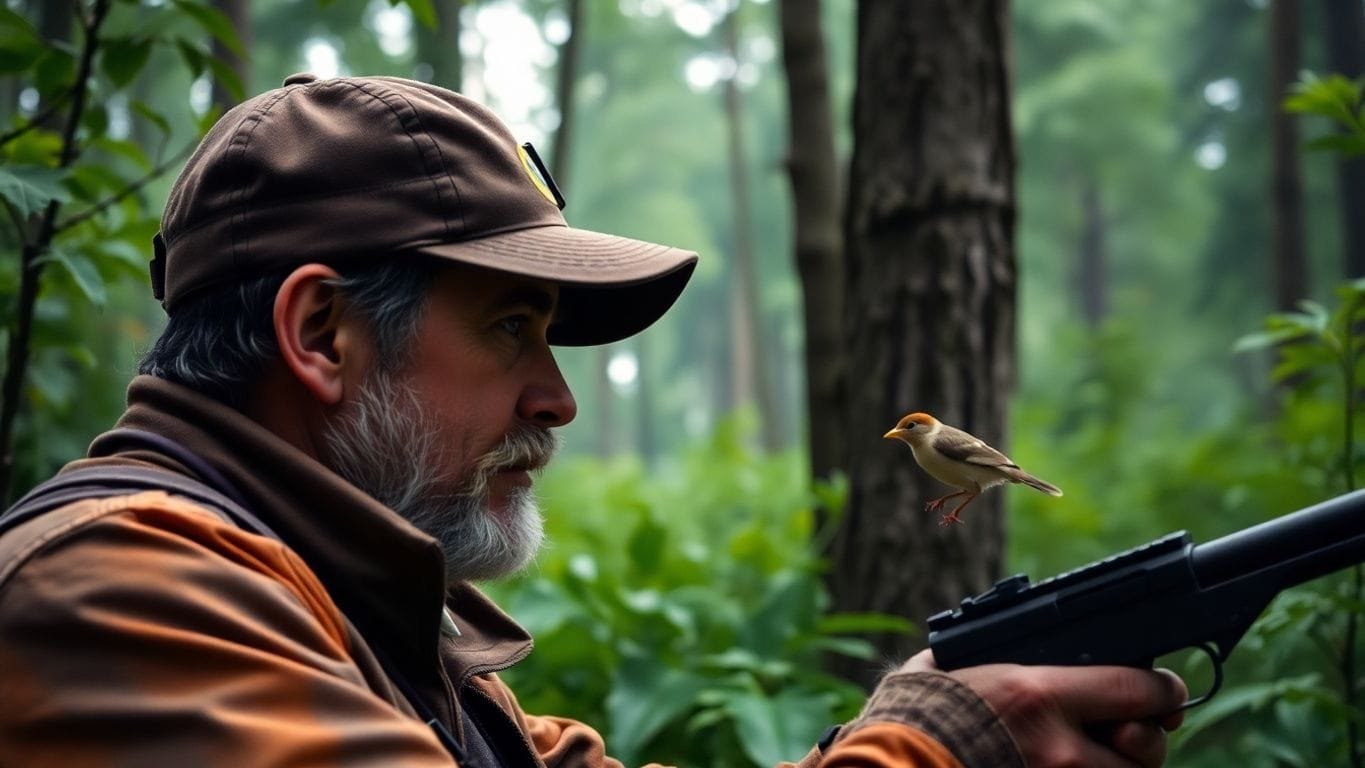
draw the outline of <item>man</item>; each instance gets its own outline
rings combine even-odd
[[[469,584],[512,573],[532,560],[542,536],[529,476],[555,452],[552,430],[573,420],[577,408],[549,347],[606,343],[646,328],[676,300],[697,261],[691,252],[566,227],[551,179],[486,108],[438,87],[392,78],[317,79],[298,75],[227,113],[202,142],[170,193],[151,270],[170,322],[130,386],[126,415],[57,478],[77,484],[48,511],[27,516],[0,536],[0,764],[8,766],[428,766],[615,765],[596,731],[569,719],[525,714],[495,674],[531,652],[531,639]],[[1135,670],[986,667],[941,675],[923,654],[883,680],[860,717],[806,755],[803,765],[864,766],[1158,765],[1186,690],[1172,676]]]

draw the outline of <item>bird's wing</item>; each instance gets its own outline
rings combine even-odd
[[[943,424],[935,438],[934,446],[949,458],[967,463],[995,467],[1018,467],[1011,459],[974,436],[966,432]]]

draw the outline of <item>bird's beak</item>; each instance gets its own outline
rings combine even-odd
[[[887,432],[883,435],[884,439],[899,439],[904,431],[900,429],[894,428]]]

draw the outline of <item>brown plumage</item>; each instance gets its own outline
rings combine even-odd
[[[928,414],[916,412],[903,417],[883,438],[899,440],[909,445],[918,464],[935,479],[960,490],[926,503],[926,511],[936,511],[948,500],[961,496],[967,497],[940,520],[940,525],[963,522],[957,514],[986,489],[998,484],[1009,483],[1023,484],[1053,496],[1063,496],[1059,488],[1024,471],[1008,457],[967,432],[944,424]]]

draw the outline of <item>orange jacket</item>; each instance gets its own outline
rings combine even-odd
[[[238,488],[279,539],[244,531],[195,503],[158,491],[77,502],[20,525],[0,538],[0,766],[240,768],[250,766],[452,766],[454,761],[396,688],[375,654],[385,654],[461,743],[474,722],[510,765],[617,766],[595,730],[572,719],[527,715],[496,673],[531,653],[530,636],[470,585],[446,593],[440,551],[430,538],[237,412],[163,381],[140,376],[131,387],[122,425],[170,436],[210,462]],[[861,715],[825,751],[811,750],[801,766],[1021,766],[1009,736],[983,701],[945,675],[897,675],[884,679]],[[123,450],[103,436],[73,468],[99,463],[139,464],[190,473],[159,453]]]

